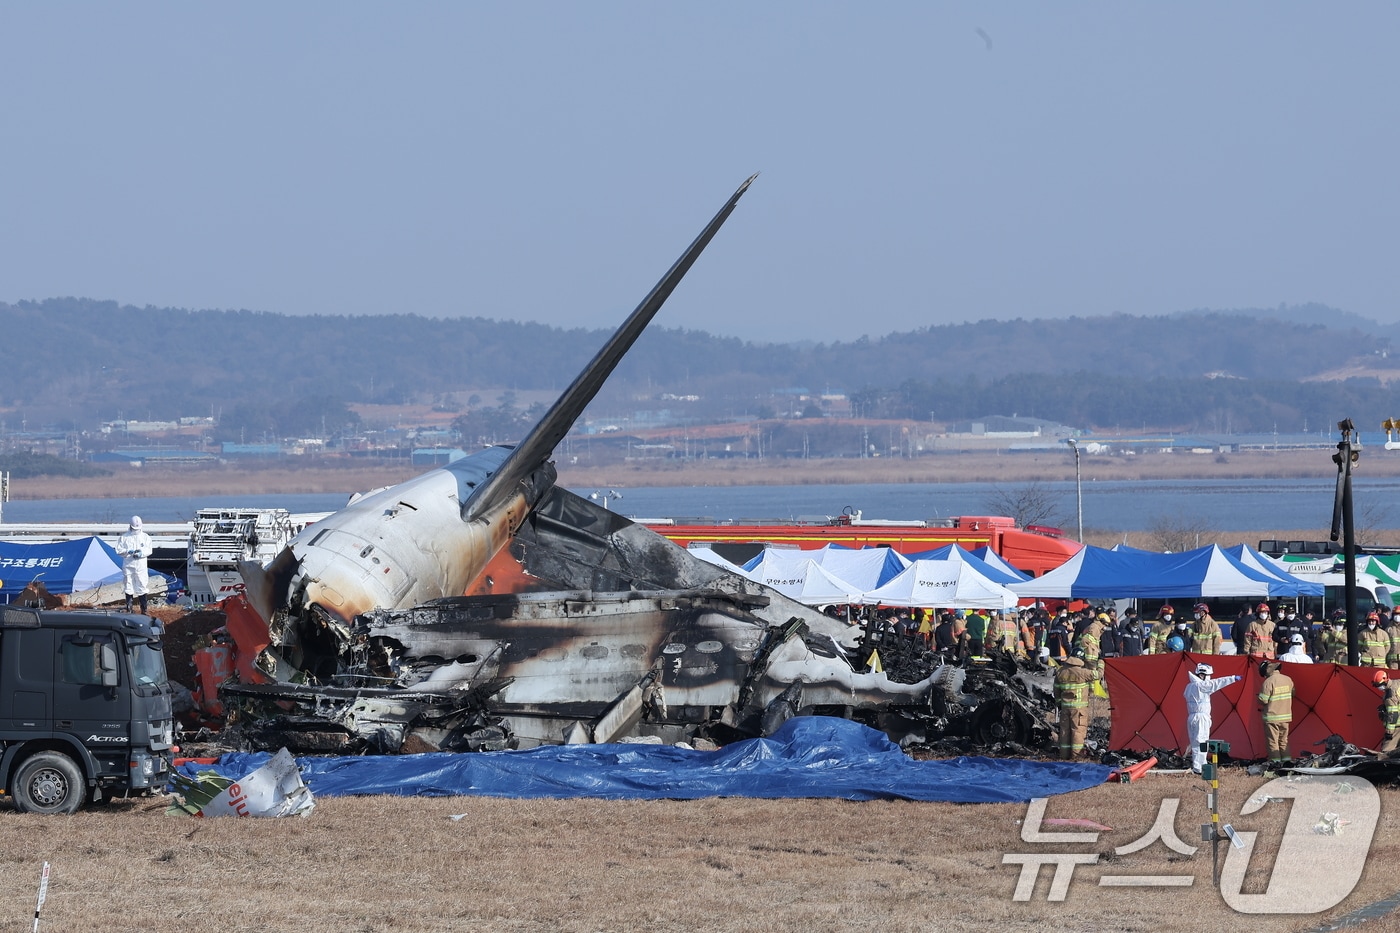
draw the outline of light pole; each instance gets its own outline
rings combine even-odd
[[[1355,564],[1356,549],[1352,489],[1352,467],[1359,459],[1359,432],[1354,446],[1352,436],[1355,431],[1353,422],[1348,418],[1338,423],[1342,437],[1332,458],[1339,468],[1330,538],[1334,542],[1343,537],[1344,577],[1348,637],[1347,663],[1352,666],[1359,664],[1359,631],[1361,627],[1357,611],[1356,571]]]
[[[605,510],[608,509],[610,500],[623,498],[622,494],[614,489],[611,489],[606,492],[600,491],[595,491],[590,494],[590,498],[596,501],[601,501],[602,506]]]
[[[1070,438],[1065,441],[1073,449],[1075,460],[1075,475],[1076,489],[1078,541],[1083,544],[1083,524],[1082,491],[1080,456],[1080,449],[1077,444],[1077,439]]]

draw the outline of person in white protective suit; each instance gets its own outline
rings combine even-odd
[[[1314,663],[1312,658],[1307,654],[1303,636],[1295,633],[1290,638],[1288,650],[1279,656],[1279,660],[1295,663],[1309,664]]]
[[[1237,674],[1213,679],[1213,667],[1202,662],[1189,677],[1184,692],[1187,708],[1187,730],[1192,749],[1192,772],[1200,773],[1207,757],[1203,744],[1209,739],[1212,726],[1211,707],[1211,696],[1217,691],[1241,679]]]
[[[114,549],[123,559],[125,610],[131,612],[133,596],[138,597],[140,612],[145,615],[148,610],[148,573],[147,560],[153,550],[152,540],[144,531],[141,516],[133,516],[127,531],[118,538]]]

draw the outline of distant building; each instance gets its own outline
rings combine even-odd
[[[414,448],[411,453],[411,462],[413,466],[436,466],[448,464],[466,456],[466,452],[459,448],[438,448]]]
[[[101,426],[102,433],[113,433],[144,434],[165,432],[178,430],[181,426],[179,422],[171,421],[140,421],[129,420],[123,421],[104,422]]]
[[[949,434],[963,434],[975,436],[1008,438],[1073,437],[1077,432],[1068,426],[1045,419],[1019,416],[990,415],[979,419],[953,423],[948,426]]]
[[[283,455],[283,450],[280,444],[275,443],[259,444],[244,444],[224,443],[220,446],[222,454],[227,457],[277,457]]]
[[[122,464],[138,467],[145,465],[177,465],[210,464],[217,462],[217,458],[211,453],[199,450],[171,448],[119,448],[110,451],[95,453],[90,460],[95,463],[111,463]]]

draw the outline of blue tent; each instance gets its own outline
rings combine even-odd
[[[1248,567],[1215,545],[1179,553],[1157,553],[1128,548],[1112,550],[1087,546],[1061,566],[1034,580],[1009,585],[1012,590],[1024,597],[1108,599],[1123,598],[1200,598],[1234,596],[1261,597],[1295,595],[1294,587],[1304,585],[1296,581],[1292,584]]]
[[[33,581],[41,582],[50,594],[60,595],[91,590],[106,584],[119,583],[122,579],[122,561],[112,546],[94,536],[62,542],[41,544],[21,544],[0,541],[0,601],[9,602]]]
[[[986,545],[974,549],[970,552],[973,556],[985,562],[991,566],[1004,572],[1015,576],[1022,580],[1028,580],[1032,577],[1010,564],[999,554]]]
[[[965,562],[982,575],[996,583],[1004,585],[1026,581],[1031,578],[1017,572],[1013,572],[1015,568],[1005,569],[1000,559],[996,563],[990,562],[963,548],[959,544],[953,543],[933,550],[907,555],[909,560],[953,560]]]
[[[1271,589],[1270,596],[1322,596],[1326,588],[1322,583],[1307,582],[1293,576],[1279,567],[1269,558],[1247,544],[1242,544],[1226,549],[1226,553],[1233,557],[1244,565],[1272,577],[1276,577],[1283,588],[1276,591]]]

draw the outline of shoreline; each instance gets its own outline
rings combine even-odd
[[[685,463],[633,462],[610,465],[560,465],[559,483],[566,486],[657,487],[886,484],[995,482],[1018,483],[1074,481],[1072,457],[980,452],[905,460],[716,460]],[[84,478],[42,477],[11,481],[11,500],[84,499],[321,494],[351,494],[398,483],[426,471],[409,466],[322,465],[312,467],[264,466],[181,469],[135,469],[109,476]],[[1085,457],[1081,465],[1084,482],[1236,479],[1335,478],[1335,466],[1323,451],[1279,451],[1231,455],[1225,464],[1207,456],[1147,455],[1129,458]],[[1325,540],[1328,529],[1212,529],[1200,535],[1200,544],[1216,543],[1227,546],[1244,542],[1256,547],[1260,539]],[[1120,543],[1157,550],[1152,532],[1085,528],[1085,542],[1107,548]],[[1360,462],[1366,476],[1400,476],[1400,457],[1390,459],[1373,454]],[[1373,528],[1365,544],[1400,548],[1400,529]]]
[[[559,484],[566,486],[669,487],[802,485],[1010,483],[1059,482],[1075,480],[1074,457],[1062,454],[979,451],[930,455],[912,459],[747,459],[684,461],[637,460],[606,464],[557,464]],[[106,476],[77,478],[47,476],[10,480],[10,494],[13,501],[82,498],[142,498],[175,496],[354,493],[398,483],[425,472],[426,468],[401,465],[327,464],[323,461],[313,466],[221,465],[189,468],[139,467]],[[1335,479],[1336,469],[1327,451],[1251,451],[1226,457],[1185,454],[1150,454],[1131,457],[1083,456],[1081,464],[1082,482],[1250,479]],[[1400,456],[1390,457],[1368,450],[1356,469],[1357,476],[1400,477]]]

